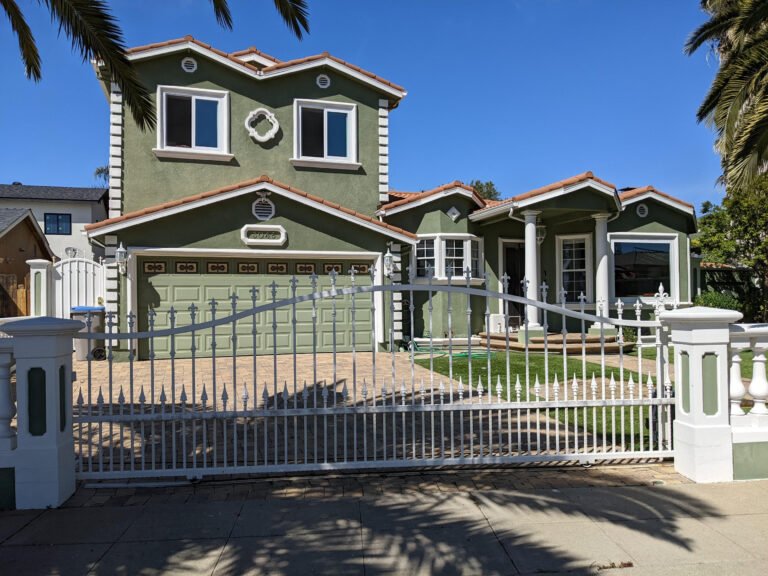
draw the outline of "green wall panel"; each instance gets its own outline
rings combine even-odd
[[[690,358],[687,352],[680,352],[680,370],[682,378],[681,387],[682,409],[686,414],[690,414],[691,408],[690,370]]]
[[[46,406],[46,375],[44,369],[38,367],[29,369],[27,376],[28,382],[28,405],[29,433],[33,436],[41,436],[45,434],[47,429]]]
[[[741,480],[764,479],[768,478],[768,442],[755,442],[751,443],[733,443],[734,480]]]
[[[705,415],[710,416],[717,414],[719,408],[718,389],[718,359],[716,354],[712,353],[708,353],[703,356],[702,361],[703,411]]]

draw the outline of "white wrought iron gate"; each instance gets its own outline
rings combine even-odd
[[[330,290],[317,290],[317,277],[310,277],[311,293],[297,296],[298,278],[289,280],[290,297],[278,301],[275,282],[267,295],[253,291],[249,302],[212,303],[219,311],[214,320],[198,322],[199,310],[169,311],[169,329],[155,330],[154,312],[150,312],[147,332],[133,332],[137,320],[131,315],[127,332],[114,333],[116,318],[108,316],[107,359],[101,363],[90,358],[78,368],[74,426],[79,478],[200,477],[209,475],[545,462],[654,459],[672,456],[673,403],[666,336],[658,321],[645,319],[639,302],[628,319],[621,303],[617,303],[617,318],[602,313],[606,303],[598,303],[596,315],[586,313],[583,297],[577,310],[570,310],[562,293],[557,304],[547,304],[547,285],[541,285],[542,303],[498,292],[462,285],[417,284],[373,286],[355,284],[339,288],[332,273]],[[357,352],[355,321],[363,294],[367,313],[375,308],[379,292],[391,316],[402,300],[413,332],[417,292],[427,294],[425,325],[432,324],[434,294],[445,293],[449,337],[441,344],[435,340],[395,342],[392,329],[382,349]],[[277,311],[289,310],[293,327],[299,310],[311,310],[316,338],[318,301],[331,301],[331,334],[337,333],[337,311],[344,306],[352,323],[352,352],[297,354],[295,342],[291,354],[277,353]],[[537,306],[547,338],[519,340],[517,332],[490,336],[490,309],[500,301],[506,317],[511,303]],[[151,352],[154,340],[163,337],[171,339],[170,359],[138,361],[133,351],[109,347],[109,342],[146,342]],[[274,349],[266,355],[252,347],[262,315],[268,318]],[[473,329],[473,309],[483,311],[485,340],[479,345]],[[196,353],[202,335],[214,342],[211,358],[199,358]],[[223,327],[227,327],[228,354],[222,357],[215,352]],[[251,326],[251,339],[239,344],[237,325]],[[179,358],[178,341],[185,341],[189,358]],[[663,288],[655,304],[664,308]],[[631,331],[637,335],[634,345],[627,340]],[[529,329],[529,318],[524,318],[522,333]],[[452,304],[463,298],[461,310]],[[86,332],[79,337],[100,338]]]
[[[99,300],[103,302],[105,294],[105,268],[103,264],[86,258],[67,258],[53,264],[52,269],[53,303],[55,316],[61,318],[69,318],[71,309],[76,306],[94,306],[99,305]]]

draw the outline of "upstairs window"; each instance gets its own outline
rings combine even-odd
[[[158,91],[159,113],[158,148],[154,151],[160,156],[183,157],[194,157],[198,155],[227,155],[229,151],[228,107],[228,92],[171,87],[160,87]]]
[[[44,233],[47,235],[71,235],[71,214],[57,213],[44,213]]]
[[[314,166],[345,164],[350,164],[357,168],[357,133],[356,106],[351,104],[321,101],[297,100],[295,104],[295,133],[294,156],[292,161],[295,165]]]

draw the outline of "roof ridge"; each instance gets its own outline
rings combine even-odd
[[[444,184],[432,189],[419,192],[409,193],[408,197],[381,205],[378,211],[387,210],[403,205],[407,204],[452,188],[461,188],[471,192],[481,203],[485,204],[485,200],[481,197],[473,187],[465,184],[458,180],[453,180],[455,181]]]

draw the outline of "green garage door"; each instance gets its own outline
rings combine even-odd
[[[277,300],[291,297],[290,278],[295,273],[298,281],[297,295],[311,294],[310,275],[313,269],[318,275],[318,290],[330,289],[330,279],[326,271],[329,264],[340,266],[342,271],[337,277],[337,287],[348,287],[351,283],[349,272],[352,265],[365,272],[371,264],[364,261],[271,261],[176,258],[145,258],[138,260],[138,290],[139,330],[148,330],[147,312],[151,307],[156,311],[155,330],[170,328],[169,311],[172,305],[177,312],[176,327],[190,325],[189,307],[193,304],[198,307],[197,323],[211,320],[210,300],[217,300],[216,319],[231,315],[231,293],[238,295],[237,311],[252,309],[251,288],[255,286],[259,291],[257,305],[272,302],[271,283],[277,283]],[[355,330],[356,349],[362,351],[371,349],[371,294],[358,294],[355,298],[356,315]],[[353,330],[351,314],[352,302],[350,295],[336,298],[336,351],[351,351]],[[330,353],[333,348],[333,302],[330,298],[317,301],[317,351]],[[313,348],[312,303],[308,301],[298,305],[296,311],[297,352],[310,354]],[[279,353],[289,353],[293,350],[292,333],[292,307],[287,306],[277,309],[277,349]],[[256,350],[259,355],[273,351],[272,311],[257,314]],[[237,327],[237,354],[250,354],[253,350],[252,319],[239,320]],[[230,323],[216,328],[216,355],[232,355],[232,328]],[[207,330],[195,336],[198,357],[210,356],[212,352],[212,332]],[[176,358],[190,357],[191,333],[175,336]],[[170,336],[153,340],[156,358],[168,358],[171,347]],[[370,274],[362,273],[356,276],[356,285],[370,285]],[[148,358],[149,341],[141,340],[139,348],[140,358]]]

